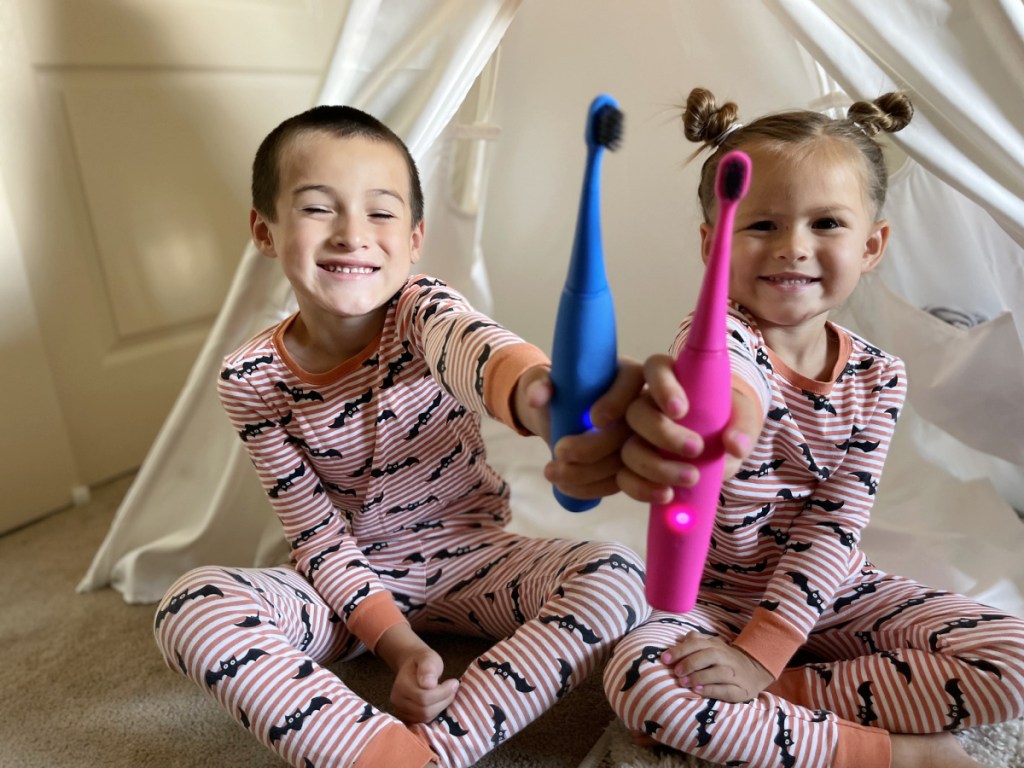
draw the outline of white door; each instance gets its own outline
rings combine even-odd
[[[0,172],[30,297],[24,297],[38,321],[38,336],[55,398],[73,477],[50,478],[67,501],[73,485],[92,485],[138,466],[180,389],[224,295],[248,237],[249,166],[259,140],[281,119],[313,104],[348,3],[327,0],[0,0],[0,57],[4,66],[0,139]],[[4,400],[17,409],[33,407],[3,376]],[[25,504],[15,510],[0,504],[0,532],[24,516]],[[44,466],[48,446],[19,443],[17,450]],[[52,487],[39,494],[39,513],[55,506]],[[5,454],[15,448],[9,437],[0,442]]]

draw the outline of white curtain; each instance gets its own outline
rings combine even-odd
[[[350,0],[335,53],[318,96],[318,103],[345,103],[362,108],[383,120],[403,138],[422,169],[430,228],[422,264],[434,274],[456,281],[473,302],[487,310],[490,294],[478,244],[480,208],[476,188],[486,182],[481,146],[496,132],[486,123],[490,81],[478,85],[462,113],[453,121],[481,71],[485,69],[520,4],[520,0]],[[214,385],[222,357],[257,332],[294,311],[290,291],[277,266],[249,247],[244,253],[223,308],[179,396],[79,588],[80,592],[112,585],[131,603],[158,601],[175,578],[189,568],[211,562],[246,565],[280,562],[284,553],[280,530],[239,439],[226,427]]]

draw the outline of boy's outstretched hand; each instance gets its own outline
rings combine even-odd
[[[620,357],[618,373],[609,390],[593,404],[590,414],[594,429],[580,434],[564,436],[554,448],[552,460],[544,467],[544,477],[564,493],[575,498],[590,499],[613,495],[620,490],[617,477],[622,468],[621,447],[632,433],[625,420],[626,410],[638,395],[643,385],[643,372],[639,362]],[[548,366],[537,366],[528,370],[521,376],[516,391],[516,415],[522,425],[550,443],[550,424],[548,406],[553,393]]]
[[[390,697],[391,713],[405,723],[425,723],[434,719],[451,704],[458,689],[458,681],[453,679],[443,680],[444,666],[442,658],[432,649],[406,624],[399,624],[387,629],[374,650],[375,654],[382,658],[395,675]]]
[[[718,637],[710,637],[697,632],[690,632],[676,645],[662,655],[662,662],[671,666],[681,685],[705,697],[728,702],[744,702],[754,698],[773,682],[773,677],[764,667],[742,651]]]
[[[698,457],[703,449],[703,441],[698,434],[678,424],[676,420],[685,415],[689,407],[686,396],[674,373],[672,356],[660,354],[649,357],[643,368],[647,386],[628,408],[626,418],[633,435],[627,439],[622,451],[623,466],[618,475],[618,485],[629,496],[639,501],[665,503],[672,500],[674,486],[689,487],[697,482],[697,470],[685,459]],[[759,437],[764,422],[759,406],[751,398],[734,389],[732,395],[732,415],[723,437],[726,454],[723,476],[729,479],[735,474]]]

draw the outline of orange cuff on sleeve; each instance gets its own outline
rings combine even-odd
[[[805,640],[801,633],[775,613],[759,606],[754,612],[751,618],[732,644],[761,664],[775,679],[779,678],[789,661]]]
[[[391,594],[386,591],[380,591],[371,595],[359,603],[348,619],[347,626],[366,646],[372,652],[386,630],[399,623],[409,623],[397,606]]]
[[[864,726],[840,719],[837,723],[839,727],[838,741],[831,765],[835,768],[891,768],[891,740],[889,732],[883,729]]]
[[[530,435],[516,420],[513,405],[513,397],[516,385],[520,377],[527,369],[539,365],[550,366],[550,359],[538,348],[525,342],[501,348],[488,362],[484,379],[484,400],[487,407],[496,418],[522,435]]]
[[[352,765],[353,768],[421,768],[437,758],[428,746],[402,724],[397,722],[388,725],[375,734]]]

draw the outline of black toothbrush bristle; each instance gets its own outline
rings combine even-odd
[[[735,201],[741,198],[744,194],[747,177],[747,165],[737,158],[725,158],[722,170],[721,196],[726,200]]]
[[[606,104],[598,109],[593,118],[591,127],[593,143],[607,148],[614,151],[619,145],[623,130],[623,112],[613,106]]]

